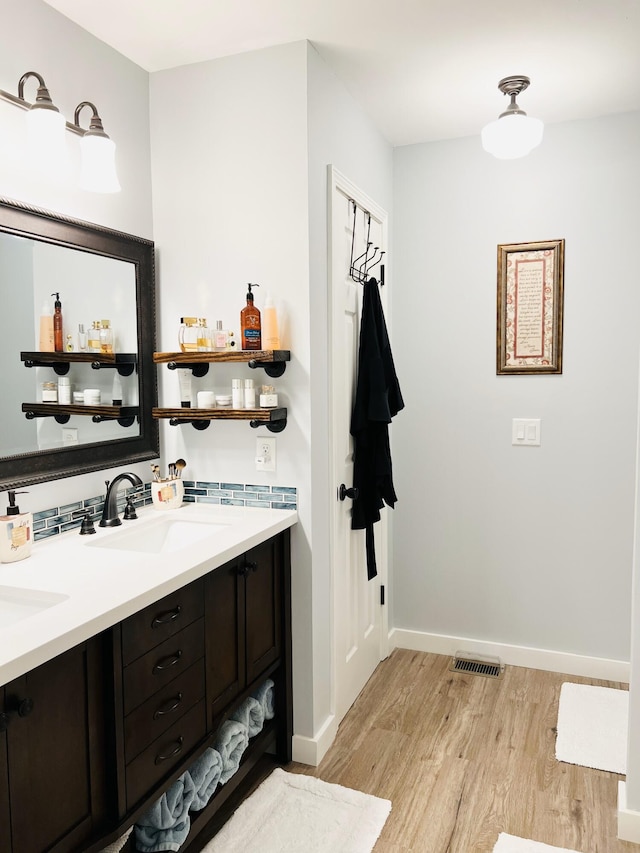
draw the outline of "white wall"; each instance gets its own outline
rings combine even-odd
[[[8,23],[0,57],[0,88],[17,95],[18,79],[28,71],[36,71],[44,77],[53,101],[71,122],[75,108],[82,100],[90,100],[97,106],[107,132],[117,144],[116,159],[123,192],[112,195],[89,193],[72,187],[70,182],[60,185],[36,175],[24,158],[24,111],[4,101],[0,101],[0,195],[147,238],[152,238],[151,191],[150,177],[148,76],[146,72],[39,0],[0,0],[0,18]],[[105,470],[86,475],[28,487],[29,495],[23,498],[22,508],[35,511],[104,493],[104,479],[113,475]],[[74,169],[78,168],[78,137],[67,133]],[[35,100],[36,82],[32,78],[25,87],[25,100]],[[147,464],[134,467],[142,477],[149,480]],[[81,120],[85,127],[88,117],[83,110]]]
[[[331,653],[331,604],[329,530],[331,503],[335,498],[336,484],[330,481],[329,462],[328,383],[327,202],[327,165],[332,164],[391,214],[393,165],[391,148],[321,58],[313,46],[308,45],[309,209],[309,244],[311,324],[313,497],[313,582],[305,593],[313,601],[312,622],[314,658],[313,672],[296,674],[296,678],[307,680],[306,690],[314,690],[314,734],[320,729],[330,715]],[[304,734],[296,728],[296,734]]]
[[[233,376],[274,384],[289,413],[286,431],[277,434],[277,472],[256,472],[254,460],[257,434],[269,434],[264,427],[253,431],[246,422],[214,422],[202,433],[189,426],[173,427],[161,422],[162,459],[184,458],[187,462],[186,477],[202,480],[293,486],[298,488],[299,523],[292,534],[295,653],[295,727],[311,729],[311,694],[300,688],[313,665],[308,637],[311,602],[306,597],[311,571],[311,449],[306,88],[306,43],[300,42],[156,73],[151,76],[152,158],[154,194],[154,233],[159,259],[160,317],[158,347],[175,351],[180,316],[205,316],[210,323],[220,318],[239,337],[239,313],[245,302],[246,282],[258,282],[254,303],[261,309],[268,288],[279,310],[283,348],[291,349],[292,358],[282,378],[269,380],[262,370],[252,371],[245,365],[218,365],[196,383],[199,389],[229,389]],[[160,405],[178,405],[178,379],[166,369],[160,373]]]
[[[640,161],[637,154],[640,113],[548,126],[542,146],[524,160],[498,161],[483,152],[477,138],[402,148],[395,151],[395,286],[392,294],[396,332],[395,355],[407,407],[394,425],[393,443],[396,481],[394,623],[399,628],[625,661],[630,656],[630,598],[638,363],[640,336],[640,293],[633,251],[639,229]],[[559,238],[566,239],[564,351],[564,373],[560,376],[495,376],[496,244]],[[541,418],[541,448],[511,447],[511,418]]]

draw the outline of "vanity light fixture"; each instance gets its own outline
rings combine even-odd
[[[484,149],[499,159],[515,159],[526,155],[541,143],[544,128],[543,121],[528,116],[517,104],[516,97],[530,85],[530,79],[523,75],[513,75],[500,80],[498,86],[499,90],[510,97],[510,102],[507,108],[497,119],[484,127],[481,134],[482,144]]]
[[[66,175],[69,170],[69,155],[64,136],[65,128],[81,137],[80,144],[82,161],[81,168],[81,188],[99,192],[116,192],[121,190],[115,168],[115,145],[105,132],[96,108],[91,102],[82,101],[75,110],[74,123],[67,122],[53,102],[41,74],[30,70],[19,79],[17,96],[0,89],[0,98],[9,102],[27,111],[27,120],[29,148],[41,170],[55,176]],[[35,103],[30,103],[24,99],[25,82],[32,77],[36,78],[38,85]],[[87,105],[93,110],[88,130],[79,125],[80,112]]]
[[[95,106],[91,102],[83,101],[76,108],[74,115],[74,126],[80,128],[79,116],[82,109],[87,106],[91,108],[92,114],[88,130],[82,132],[82,137],[80,141],[81,157],[81,188],[96,192],[108,193],[119,192],[121,188],[116,172],[115,161],[115,144],[104,131],[102,122]]]

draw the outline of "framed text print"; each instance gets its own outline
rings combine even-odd
[[[497,318],[497,374],[562,374],[564,240],[498,245]]]

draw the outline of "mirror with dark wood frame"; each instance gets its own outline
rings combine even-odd
[[[159,429],[151,411],[157,404],[157,383],[153,357],[155,346],[155,301],[154,246],[151,241],[0,197],[0,347],[1,361],[0,490],[33,484],[155,458],[159,455]],[[63,330],[62,351],[45,352],[38,333],[41,313],[53,311],[56,300],[62,302]],[[93,325],[104,325],[104,318],[110,318],[110,331],[105,333],[100,349],[88,340]],[[56,397],[59,383],[66,385],[66,396],[50,401],[44,386]],[[83,389],[101,390],[100,402],[92,404]],[[69,399],[69,385],[79,393]],[[79,331],[83,325],[86,337]]]

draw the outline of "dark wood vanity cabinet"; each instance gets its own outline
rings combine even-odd
[[[206,622],[207,702],[212,722],[226,708],[280,656],[282,643],[281,620],[284,561],[282,552],[283,542],[281,537],[275,537],[255,547],[239,558],[224,565],[205,579]]]
[[[290,760],[292,735],[289,530],[285,531],[136,613],[103,633],[0,688],[0,794],[0,853],[97,853],[128,829],[214,739],[218,725],[244,697],[269,676],[275,683],[276,718],[252,742],[240,769],[192,823],[192,832],[183,850],[195,850],[226,799],[250,786],[252,769],[268,749],[280,763]],[[131,840],[123,850],[136,850]]]
[[[4,731],[0,736],[0,851],[16,853],[66,853],[85,849],[87,841],[106,830],[108,772],[104,717],[105,700],[104,655],[104,636],[99,636],[70,650],[4,686],[1,692]]]

